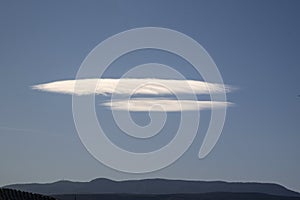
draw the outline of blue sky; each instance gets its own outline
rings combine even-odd
[[[0,6],[0,89],[1,93],[0,116],[0,186],[18,182],[48,182],[65,179],[86,181],[97,177],[117,179],[146,178],[157,177],[208,180],[243,181],[274,182],[295,190],[300,191],[299,129],[300,108],[299,87],[300,17],[298,1],[162,1],[114,1],[1,1]],[[228,95],[229,100],[237,105],[228,109],[226,123],[221,138],[209,156],[202,160],[196,158],[203,136],[200,132],[190,149],[174,164],[160,171],[141,175],[128,174],[115,171],[101,164],[89,154],[81,143],[76,132],[72,116],[72,98],[66,95],[46,93],[31,90],[30,86],[46,82],[65,79],[74,79],[77,71],[84,58],[96,45],[110,36],[129,29],[147,26],[164,27],[179,31],[193,38],[207,50],[216,63],[226,84],[237,86],[239,90]],[[170,65],[190,79],[198,79],[193,70],[186,62],[166,53],[148,50],[131,54],[116,61],[106,73],[106,77],[120,77],[125,71],[138,64],[154,62]],[[200,129],[204,129],[210,114],[204,111]],[[175,128],[171,121],[165,132],[171,132]],[[115,143],[122,142],[125,146],[131,143],[115,139]],[[109,117],[102,119],[105,123],[110,121]],[[159,142],[153,145],[161,146]],[[145,123],[144,119],[138,123]]]

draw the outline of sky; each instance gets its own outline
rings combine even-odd
[[[299,1],[231,1],[164,1],[0,1],[0,89],[1,93],[0,114],[0,185],[30,182],[50,182],[61,180],[87,181],[99,177],[103,177],[117,180],[149,178],[165,178],[178,179],[271,182],[281,184],[293,190],[300,191],[300,148],[300,97],[299,79],[300,25]],[[139,27],[163,27],[181,32],[191,37],[204,47],[216,63],[226,85],[237,87],[237,91],[227,94],[228,101],[236,105],[228,108],[225,125],[220,139],[210,154],[203,159],[198,159],[198,153],[210,115],[209,111],[201,111],[200,129],[193,143],[186,153],[173,164],[161,170],[144,174],[133,174],[116,171],[102,164],[89,154],[79,139],[73,120],[72,109],[72,96],[63,94],[43,92],[31,88],[35,85],[63,80],[74,80],[81,64],[90,51],[102,41],[120,32]],[[169,53],[150,49],[130,53],[117,59],[104,74],[104,78],[118,78],[134,66],[152,62],[165,64],[179,71],[189,80],[202,80],[189,63]],[[108,110],[97,109],[97,115],[100,122],[109,133],[109,138],[122,147],[142,151],[152,150],[162,146],[172,137],[171,133],[178,127],[177,113],[170,114],[164,129],[166,137],[155,139],[151,142],[132,140],[119,135]],[[148,124],[148,118],[142,113],[135,113],[132,118],[139,124]],[[159,74],[153,68],[151,76]]]

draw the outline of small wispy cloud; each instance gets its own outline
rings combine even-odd
[[[9,132],[18,133],[37,134],[42,135],[40,134],[55,135],[60,135],[60,134],[53,132],[46,131],[40,130],[31,129],[25,128],[18,128],[14,127],[2,126],[0,124],[0,133],[4,133]]]
[[[109,96],[116,95],[121,99],[102,102],[99,106],[116,110],[123,110],[140,112],[145,111],[165,111],[169,112],[182,111],[201,110],[205,109],[225,107],[234,104],[227,102],[204,101],[192,100],[178,100],[170,99],[170,97],[179,94],[184,96],[217,93],[227,93],[233,91],[234,87],[226,86],[221,84],[202,82],[204,81],[188,80],[154,79],[131,79],[90,79],[68,80],[58,81],[42,84],[32,86],[32,89],[48,92],[52,92],[73,95],[98,95]],[[122,97],[128,97],[132,95],[147,96],[147,98],[133,98],[127,99]],[[161,99],[161,96],[169,96],[165,99]]]

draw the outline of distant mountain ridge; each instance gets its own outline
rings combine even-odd
[[[58,181],[58,182],[42,184],[19,184],[4,186],[8,188],[37,193],[48,195],[69,194],[142,194],[197,194],[219,192],[242,193],[261,193],[273,195],[300,197],[300,194],[277,184],[269,183],[243,183],[235,182],[213,181],[199,181],[179,180],[157,179],[131,180],[119,181],[114,181],[109,179],[100,178],[87,182]]]
[[[299,200],[299,197],[291,197],[271,195],[267,194],[255,193],[205,193],[201,194],[159,194],[155,195],[143,194],[88,194],[66,195],[53,195],[58,200],[91,200],[123,200]]]

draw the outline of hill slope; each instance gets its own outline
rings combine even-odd
[[[34,194],[32,193],[15,190],[12,189],[8,189],[0,188],[0,200],[55,200],[55,198],[53,197],[46,196],[38,194]]]

